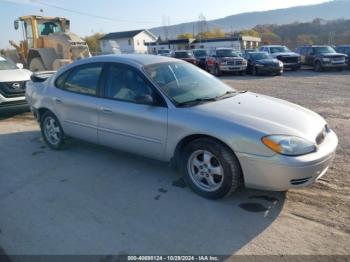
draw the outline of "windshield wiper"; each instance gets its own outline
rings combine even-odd
[[[217,98],[215,97],[212,98],[206,97],[202,98],[200,98],[193,100],[177,103],[177,105],[181,107],[182,106],[186,106],[198,104],[202,103],[207,102],[217,101]]]
[[[228,91],[223,94],[219,96],[216,96],[217,101],[218,100],[227,98],[232,97],[232,96],[237,94],[237,91]]]

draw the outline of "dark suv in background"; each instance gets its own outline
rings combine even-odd
[[[350,66],[350,45],[339,45],[341,46],[337,46],[335,49],[337,53],[346,54],[347,56],[347,60],[349,68]]]
[[[259,51],[266,52],[272,57],[277,59],[282,62],[283,62],[284,66],[284,68],[287,68],[292,70],[296,70],[300,69],[301,65],[300,60],[300,55],[296,53],[291,51],[288,47],[281,45],[267,45],[259,47]]]
[[[204,69],[206,65],[206,61],[208,54],[208,50],[206,49],[194,49],[192,50],[194,55],[198,62],[199,63],[198,66]]]
[[[301,55],[301,61],[302,65],[310,66],[314,68],[315,71],[319,72],[328,69],[336,69],[339,71],[343,70],[347,65],[347,57],[345,54],[337,53],[331,46],[317,45],[313,45],[311,46],[306,46],[298,47],[295,51]]]
[[[206,63],[206,70],[215,75],[216,76],[220,76],[224,72],[232,73],[233,72],[238,72],[242,75],[246,74],[247,64],[247,60],[240,56],[234,49],[230,48],[218,48],[210,50]]]
[[[196,58],[191,50],[178,50],[173,53],[173,57],[179,59],[183,60],[190,63],[198,66],[199,65],[199,61]]]

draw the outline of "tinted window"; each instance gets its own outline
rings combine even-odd
[[[83,66],[76,68],[68,77],[63,86],[63,89],[73,92],[78,93],[90,95],[96,95],[99,80],[102,69],[102,65],[98,64],[94,64],[96,65]]]
[[[290,52],[290,50],[285,46],[279,46],[275,47],[271,47],[270,49],[272,54],[273,53],[279,53],[286,52]]]
[[[130,68],[125,66],[119,65],[111,65],[108,71],[106,84],[105,97],[115,99],[131,102],[137,102],[137,98],[143,96],[148,95],[152,95],[152,88],[137,72]]]

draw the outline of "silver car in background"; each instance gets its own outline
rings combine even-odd
[[[163,161],[170,161],[181,170],[186,181],[193,190],[204,197],[215,199],[227,196],[243,184],[247,187],[279,191],[310,185],[326,173],[334,157],[338,141],[337,137],[322,117],[312,111],[291,103],[274,98],[249,92],[238,92],[206,72],[186,62],[166,57],[145,55],[116,55],[94,57],[76,62],[62,69],[47,79],[38,75],[33,77],[34,81],[27,84],[26,96],[32,111],[40,124],[44,140],[52,149],[61,149],[67,136],[81,139]]]

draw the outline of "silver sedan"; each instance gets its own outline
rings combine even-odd
[[[182,172],[187,183],[195,192],[207,198],[216,199],[229,195],[243,184],[247,187],[280,191],[310,185],[326,173],[334,157],[338,141],[337,137],[322,117],[307,109],[285,101],[263,95],[247,92],[238,92],[204,71],[188,63],[170,58],[158,56],[138,55],[114,55],[97,57],[81,60],[63,68],[48,78],[40,74],[32,77],[33,81],[27,84],[26,97],[33,113],[39,122],[44,140],[52,149],[62,149],[66,137],[74,137],[163,161],[169,161]]]

